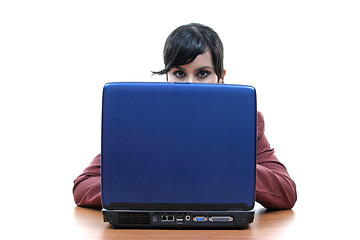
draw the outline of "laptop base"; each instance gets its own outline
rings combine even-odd
[[[103,209],[102,212],[104,218],[104,222],[109,222],[112,228],[246,228],[248,224],[253,222],[254,216],[254,210],[246,211],[157,211],[135,210],[111,210]]]

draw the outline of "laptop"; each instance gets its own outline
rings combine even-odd
[[[256,91],[250,86],[224,84],[119,82],[106,84],[103,89],[101,158],[101,189],[104,221],[109,222],[112,228],[245,228],[254,220],[256,172],[257,118]]]

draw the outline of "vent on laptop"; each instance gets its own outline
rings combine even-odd
[[[150,214],[148,213],[121,213],[119,216],[119,223],[122,224],[150,224]]]

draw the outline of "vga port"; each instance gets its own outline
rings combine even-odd
[[[203,216],[197,216],[193,218],[193,221],[196,222],[206,222],[207,221],[207,217]]]

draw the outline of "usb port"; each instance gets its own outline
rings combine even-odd
[[[196,222],[206,222],[207,220],[208,219],[204,216],[197,216],[193,218],[193,221]]]
[[[184,220],[182,216],[177,216],[176,221],[179,222],[183,222]]]

